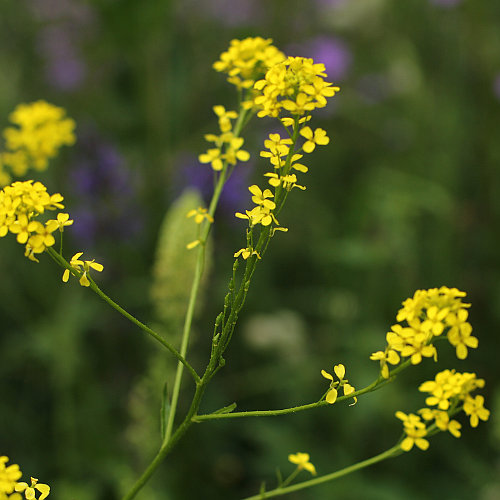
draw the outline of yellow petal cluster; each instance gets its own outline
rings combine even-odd
[[[17,181],[0,190],[0,238],[9,233],[15,234],[18,242],[25,245],[26,250],[25,255],[32,260],[37,261],[35,255],[43,252],[46,248],[54,245],[55,241],[53,233],[58,230],[62,231],[65,226],[72,224],[67,213],[59,213],[56,219],[47,220],[44,224],[37,219],[48,210],[55,210],[64,208],[62,196],[58,193],[51,195],[47,192],[47,188],[40,182],[28,181]]]
[[[29,485],[25,482],[17,482],[23,476],[18,464],[13,464],[6,466],[9,459],[7,456],[0,456],[0,500],[21,500],[23,498],[19,492],[24,492],[24,497],[28,500],[43,500],[50,494],[50,488],[47,484],[39,483],[37,478],[31,478],[31,484]],[[39,492],[40,496],[36,497]]]
[[[220,135],[210,134],[205,134],[205,139],[209,142],[214,143],[215,148],[209,148],[206,153],[200,154],[198,158],[201,164],[211,164],[213,170],[217,172],[222,170],[225,165],[235,166],[238,161],[248,161],[250,157],[249,153],[241,148],[244,142],[244,139],[235,135],[232,130],[231,120],[238,117],[238,113],[234,111],[226,111],[224,107],[219,105],[213,108],[214,112],[218,117],[219,126],[221,133]]]
[[[79,252],[74,254],[70,261],[70,265],[79,272],[79,281],[80,285],[86,287],[90,286],[90,282],[88,278],[88,274],[91,268],[99,272],[102,272],[103,268],[102,264],[95,262],[95,260],[80,260],[80,258],[83,254],[83,252]],[[62,282],[67,282],[71,273],[69,269],[65,269],[62,278]]]
[[[468,313],[467,308],[471,306],[461,300],[467,294],[455,288],[444,287],[425,290],[417,290],[412,298],[405,300],[397,315],[397,321],[401,323],[392,326],[391,331],[386,334],[387,345],[384,351],[377,351],[371,355],[370,359],[379,361],[381,366],[381,375],[388,379],[390,374],[389,365],[396,365],[404,358],[410,358],[412,364],[419,364],[425,356],[437,359],[437,351],[432,342],[436,338],[445,333],[450,344],[455,347],[457,357],[464,360],[468,354],[468,348],[477,348],[479,339],[471,335],[473,329],[468,321]]]
[[[24,176],[28,169],[44,170],[47,166],[49,160],[57,155],[60,148],[65,145],[72,145],[75,141],[74,128],[75,130],[75,121],[67,117],[64,109],[41,100],[28,104],[19,104],[8,118],[15,126],[5,128],[3,133],[6,151],[0,155],[0,179],[6,185],[9,181],[9,175],[1,169],[7,165],[15,176]]]
[[[469,416],[471,427],[477,427],[479,420],[486,421],[491,413],[484,406],[484,397],[480,395],[472,396],[471,394],[475,389],[484,387],[485,383],[483,379],[478,379],[475,373],[458,373],[453,370],[444,370],[436,374],[435,380],[427,381],[420,385],[419,390],[429,394],[425,401],[428,406],[417,411],[418,415],[412,414],[407,415],[400,411],[396,412],[396,417],[402,420],[404,425],[405,437],[401,443],[401,447],[404,451],[408,451],[415,445],[423,450],[428,449],[429,443],[425,437],[437,431],[447,431],[457,438],[461,436],[461,423],[450,418],[462,410]]]
[[[259,37],[249,37],[242,40],[235,39],[231,41],[229,49],[220,55],[220,59],[213,64],[213,68],[217,71],[226,73],[228,76],[228,82],[234,85],[239,89],[251,89],[257,79],[261,78],[269,68],[281,62],[285,59],[285,55],[274,46],[272,44],[272,39],[266,39]]]
[[[327,102],[326,97],[332,97],[340,89],[325,81],[326,76],[324,63],[314,63],[313,59],[300,57],[289,57],[284,61],[271,67],[267,72],[264,78],[255,82],[254,89],[258,92],[254,99],[254,103],[258,110],[258,117],[270,116],[274,117],[287,116],[300,116],[307,115],[315,109],[325,107]]]

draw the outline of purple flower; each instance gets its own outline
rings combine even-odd
[[[86,77],[87,67],[80,54],[80,47],[83,40],[88,37],[94,16],[90,8],[83,3],[71,0],[31,0],[30,7],[34,16],[45,22],[43,26],[38,33],[38,46],[40,54],[45,63],[46,78],[49,84],[60,91],[74,91],[81,86]]]
[[[352,54],[346,42],[338,38],[325,36],[319,36],[300,44],[293,44],[287,47],[287,55],[306,57],[312,57],[316,63],[324,63],[327,75],[329,80],[335,82],[341,80],[347,75],[352,63]]]
[[[71,214],[75,218],[74,231],[75,238],[90,246],[97,238],[126,241],[136,236],[142,228],[142,218],[136,194],[137,190],[137,181],[126,166],[123,158],[113,145],[101,138],[95,130],[88,129],[80,132],[76,150],[78,157],[70,172],[70,185],[74,194],[74,209]]]
[[[200,164],[194,155],[187,153],[181,153],[175,162],[175,170],[173,182],[173,196],[176,197],[187,187],[194,187],[199,190],[204,200],[208,204],[211,198],[213,191],[213,186],[214,172],[209,165],[204,165]],[[243,210],[245,204],[249,198],[248,191],[248,187],[249,183],[248,178],[253,166],[247,162],[236,165],[229,179],[226,183],[219,202],[219,209],[221,213],[229,218],[233,217],[235,212]]]

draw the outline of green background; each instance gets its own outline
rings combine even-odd
[[[498,386],[498,332],[500,304],[499,228],[500,206],[500,4],[492,0],[392,0],[144,1],[9,0],[0,2],[0,127],[8,126],[8,116],[18,103],[42,99],[63,107],[77,122],[77,145],[64,151],[45,174],[35,174],[53,192],[61,192],[76,224],[65,232],[65,256],[81,251],[105,265],[97,282],[122,306],[178,343],[190,259],[171,242],[191,237],[180,206],[166,214],[187,186],[210,186],[209,168],[195,160],[207,147],[202,134],[218,130],[212,105],[234,108],[237,94],[211,66],[233,38],[268,36],[288,55],[315,56],[315,50],[331,57],[331,80],[342,88],[326,110],[318,112],[312,123],[327,130],[332,142],[306,158],[310,171],[301,177],[307,191],[295,190],[279,220],[290,232],[277,235],[256,272],[247,303],[226,358],[227,364],[208,389],[201,409],[207,413],[236,400],[239,410],[282,408],[317,400],[328,386],[319,371],[342,361],[353,386],[364,387],[377,376],[377,364],[369,360],[370,353],[381,348],[401,302],[417,289],[445,285],[467,291],[471,321],[480,346],[464,361],[457,361],[452,348],[441,343],[437,367],[431,359],[403,373],[393,385],[361,398],[357,406],[340,405],[283,417],[210,422],[194,426],[138,499],[240,498],[257,493],[262,479],[272,488],[276,466],[285,474],[294,470],[286,455],[306,451],[321,475],[377,454],[396,443],[402,429],[394,411],[412,412],[425,404],[417,386],[443,368],[473,371],[486,380],[486,407],[493,411],[489,421],[472,430],[462,417],[463,435],[457,440],[449,434],[437,434],[426,453],[418,450],[334,482],[288,496],[292,499],[464,499],[495,500],[500,498],[500,390]],[[51,485],[54,500],[117,500],[152,458],[159,443],[159,407],[162,384],[171,381],[175,363],[139,331],[75,281],[62,284],[61,272],[47,256],[37,265],[23,258],[23,250],[11,235],[0,240],[0,453],[6,454],[26,472]],[[252,122],[245,145],[254,160],[240,166],[216,216],[208,276],[194,327],[189,359],[199,371],[206,364],[213,321],[219,312],[231,270],[233,253],[244,244],[244,222],[235,220],[232,213],[249,207],[248,184],[261,181],[267,165],[257,157],[265,136],[277,128],[271,119]],[[167,269],[156,293],[151,293],[158,243],[173,246],[159,265]],[[186,376],[179,410],[184,411],[194,388]]]

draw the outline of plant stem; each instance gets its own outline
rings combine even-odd
[[[201,379],[194,369],[178,351],[167,341],[163,337],[134,317],[104,293],[97,285],[92,278],[89,277],[90,283],[89,287],[106,302],[117,311],[129,320],[151,336],[166,348],[178,359],[180,363],[186,367],[197,383]],[[68,269],[77,276],[80,276],[81,272],[74,268],[60,255],[51,248],[49,246],[46,250],[53,259],[64,268]]]
[[[195,274],[191,288],[187,310],[184,323],[180,353],[182,357],[186,356],[194,313],[205,262],[205,248],[207,240],[212,224],[207,220],[204,225],[200,237],[200,243],[198,251]],[[180,390],[184,364],[179,362],[177,366],[176,374],[174,382],[169,414],[163,443],[167,444],[172,434]],[[225,164],[217,181],[208,210],[208,215],[213,218],[225,183],[227,179],[227,164]],[[233,132],[236,138],[240,133],[246,116],[248,112],[242,109],[238,115],[238,119],[235,124]]]
[[[316,402],[294,407],[276,410],[259,410],[238,412],[222,413],[214,413],[194,416],[192,421],[201,422],[211,420],[234,418],[272,416],[276,416],[295,413],[319,407],[331,405],[326,400]],[[377,390],[392,380],[393,379],[379,379],[367,386],[346,396],[339,396],[336,401],[337,402],[350,399]]]
[[[286,487],[279,487],[271,491],[245,498],[244,500],[260,500],[280,496],[292,492],[297,491],[337,479],[346,475],[379,462],[386,459],[391,458],[403,453],[399,445],[398,444],[378,455],[335,472]]]

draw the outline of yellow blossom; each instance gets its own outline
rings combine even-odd
[[[64,109],[53,105],[41,100],[28,104],[19,104],[9,117],[10,121],[17,127],[9,127],[5,129],[3,134],[6,142],[6,152],[1,156],[4,164],[10,166],[14,174],[18,176],[24,175],[30,166],[38,170],[44,170],[47,166],[49,160],[57,155],[59,149],[64,145],[72,145],[75,141],[74,129],[76,123],[71,119],[66,117]]]
[[[200,224],[205,220],[210,221],[208,222],[213,223],[214,221],[213,217],[209,214],[207,209],[202,207],[198,207],[197,209],[193,209],[189,211],[186,215],[187,218],[194,217],[194,220],[196,224]]]
[[[310,458],[309,454],[299,452],[295,454],[289,454],[288,459],[291,463],[296,464],[298,469],[301,470],[305,469],[305,470],[309,471],[312,475],[316,475],[316,470],[314,465],[310,462]]]
[[[401,411],[396,411],[396,417],[403,421],[404,429],[406,436],[401,443],[401,448],[405,451],[410,451],[414,445],[423,450],[426,450],[429,446],[429,441],[423,438],[427,435],[426,427],[418,415],[412,414],[407,415]]]
[[[262,77],[269,68],[285,59],[285,55],[272,45],[272,40],[259,37],[249,37],[242,40],[235,39],[231,41],[229,49],[221,54],[220,59],[212,65],[216,71],[223,72],[228,75],[228,81],[240,89],[250,89],[253,85],[256,79]]]
[[[316,145],[326,145],[329,143],[329,139],[324,129],[320,128],[315,129],[313,133],[311,128],[307,126],[301,129],[300,133],[306,140],[303,146],[303,150],[307,153],[311,153],[315,149]]]
[[[234,257],[236,258],[240,256],[241,255],[244,260],[246,260],[250,257],[254,255],[259,259],[262,259],[257,251],[250,247],[246,247],[241,249],[234,253]]]
[[[480,419],[484,421],[488,420],[490,413],[484,406],[484,396],[478,395],[474,398],[469,396],[465,399],[464,404],[464,411],[470,418],[470,425],[473,427],[477,427]]]
[[[335,381],[333,375],[329,373],[324,370],[321,370],[321,375],[326,379],[331,381],[330,388],[326,394],[325,399],[328,403],[333,404],[337,400],[338,394],[338,388],[343,387],[344,396],[347,396],[355,392],[355,388],[349,384],[347,379],[344,378],[346,371],[344,364],[338,364],[334,366],[334,372],[339,381]],[[353,402],[350,406],[357,403],[357,397],[353,397]]]
[[[20,495],[14,496],[6,497],[6,495],[13,493],[17,482],[21,478],[22,474],[20,470],[19,465],[16,464],[6,465],[9,460],[8,456],[0,456],[0,498],[11,498],[9,499],[19,498],[20,500]]]
[[[70,261],[70,265],[75,268],[82,273],[79,280],[80,285],[86,287],[90,286],[90,282],[88,278],[88,272],[92,269],[102,273],[103,266],[94,260],[80,260],[80,258],[83,254],[83,252],[78,252],[74,254]],[[70,270],[66,269],[63,274],[62,281],[66,283],[69,279],[70,274]]]
[[[38,483],[38,479],[31,477],[31,486],[24,482],[17,483],[15,490],[19,492],[24,492],[26,500],[32,500],[36,499],[36,490],[42,494],[38,498],[38,500],[43,500],[49,495],[50,491],[50,487],[46,484]]]

